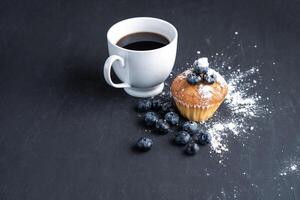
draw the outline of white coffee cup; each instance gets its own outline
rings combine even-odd
[[[167,78],[172,70],[175,61],[177,48],[177,38],[178,36],[176,28],[170,23],[160,19],[148,17],[135,17],[137,18],[132,18],[121,21],[113,25],[107,32],[107,39],[109,55],[104,65],[104,69],[103,71],[106,82],[113,87],[118,88],[123,88],[130,95],[137,97],[147,97],[154,96],[162,92],[164,86],[164,82]],[[157,49],[149,50],[142,50],[142,51],[126,49],[116,45],[119,40],[125,36],[136,32],[151,32],[159,34],[165,37],[169,40],[169,44]],[[112,66],[116,74],[123,83],[114,83],[111,78],[111,68]]]

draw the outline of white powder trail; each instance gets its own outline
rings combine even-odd
[[[251,67],[250,69],[245,71],[241,71],[240,69],[223,74],[225,78],[228,77],[227,81],[229,90],[223,106],[223,111],[221,112],[216,112],[214,117],[210,120],[201,124],[207,131],[211,136],[211,148],[213,153],[222,154],[226,152],[230,149],[228,145],[229,140],[239,137],[241,137],[246,134],[249,134],[254,128],[251,124],[251,120],[255,118],[264,116],[267,112],[266,106],[262,104],[259,97],[261,96],[256,93],[252,94],[248,90],[257,86],[257,80],[255,84],[253,81],[253,77],[257,78],[259,71],[256,67]],[[227,113],[227,115],[222,115],[223,112]]]

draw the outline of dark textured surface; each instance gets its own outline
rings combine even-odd
[[[288,158],[299,159],[300,151],[300,94],[300,60],[300,5],[299,1],[210,1],[90,1],[27,1],[1,0],[0,5],[0,200],[25,199],[31,200],[50,199],[246,199],[300,199],[300,171],[284,176],[279,175],[283,162]],[[251,53],[244,51],[240,61],[249,65],[259,59],[264,63],[261,73],[263,83],[271,85],[268,95],[275,110],[264,122],[256,122],[255,134],[261,136],[260,140],[255,137],[248,139],[246,148],[233,140],[226,167],[219,165],[218,158],[208,155],[209,149],[204,147],[196,157],[187,157],[181,154],[181,150],[170,145],[169,137],[154,136],[155,142],[152,151],[142,155],[132,152],[130,147],[144,132],[142,127],[138,125],[137,116],[133,109],[136,99],[127,96],[123,91],[106,86],[101,73],[103,64],[107,56],[106,41],[106,30],[118,20],[136,16],[150,16],[162,18],[171,22],[178,28],[179,40],[176,68],[193,59],[198,49],[208,55],[226,46],[235,31],[239,31],[241,40],[245,44],[258,43],[259,49]],[[275,78],[275,82],[269,83],[271,78]],[[276,68],[271,63],[276,61]]]

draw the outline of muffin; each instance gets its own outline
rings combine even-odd
[[[172,83],[171,90],[172,96],[178,109],[183,116],[190,120],[199,122],[204,121],[212,117],[215,112],[224,100],[226,96],[228,91],[228,87],[226,82],[220,74],[214,70],[208,67],[208,62],[207,58],[201,58],[196,60],[194,64],[192,69],[188,69],[176,77]]]

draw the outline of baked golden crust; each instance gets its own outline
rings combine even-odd
[[[218,73],[212,69],[209,69],[209,73],[214,73],[217,77],[215,84],[206,84],[202,82],[198,84],[194,85],[189,84],[186,79],[187,74],[191,73],[191,70],[187,70],[176,77],[172,83],[171,88],[171,92],[174,99],[178,102],[184,105],[189,107],[208,108],[215,105],[222,103],[226,96],[228,91],[228,87],[226,82],[222,76]]]

